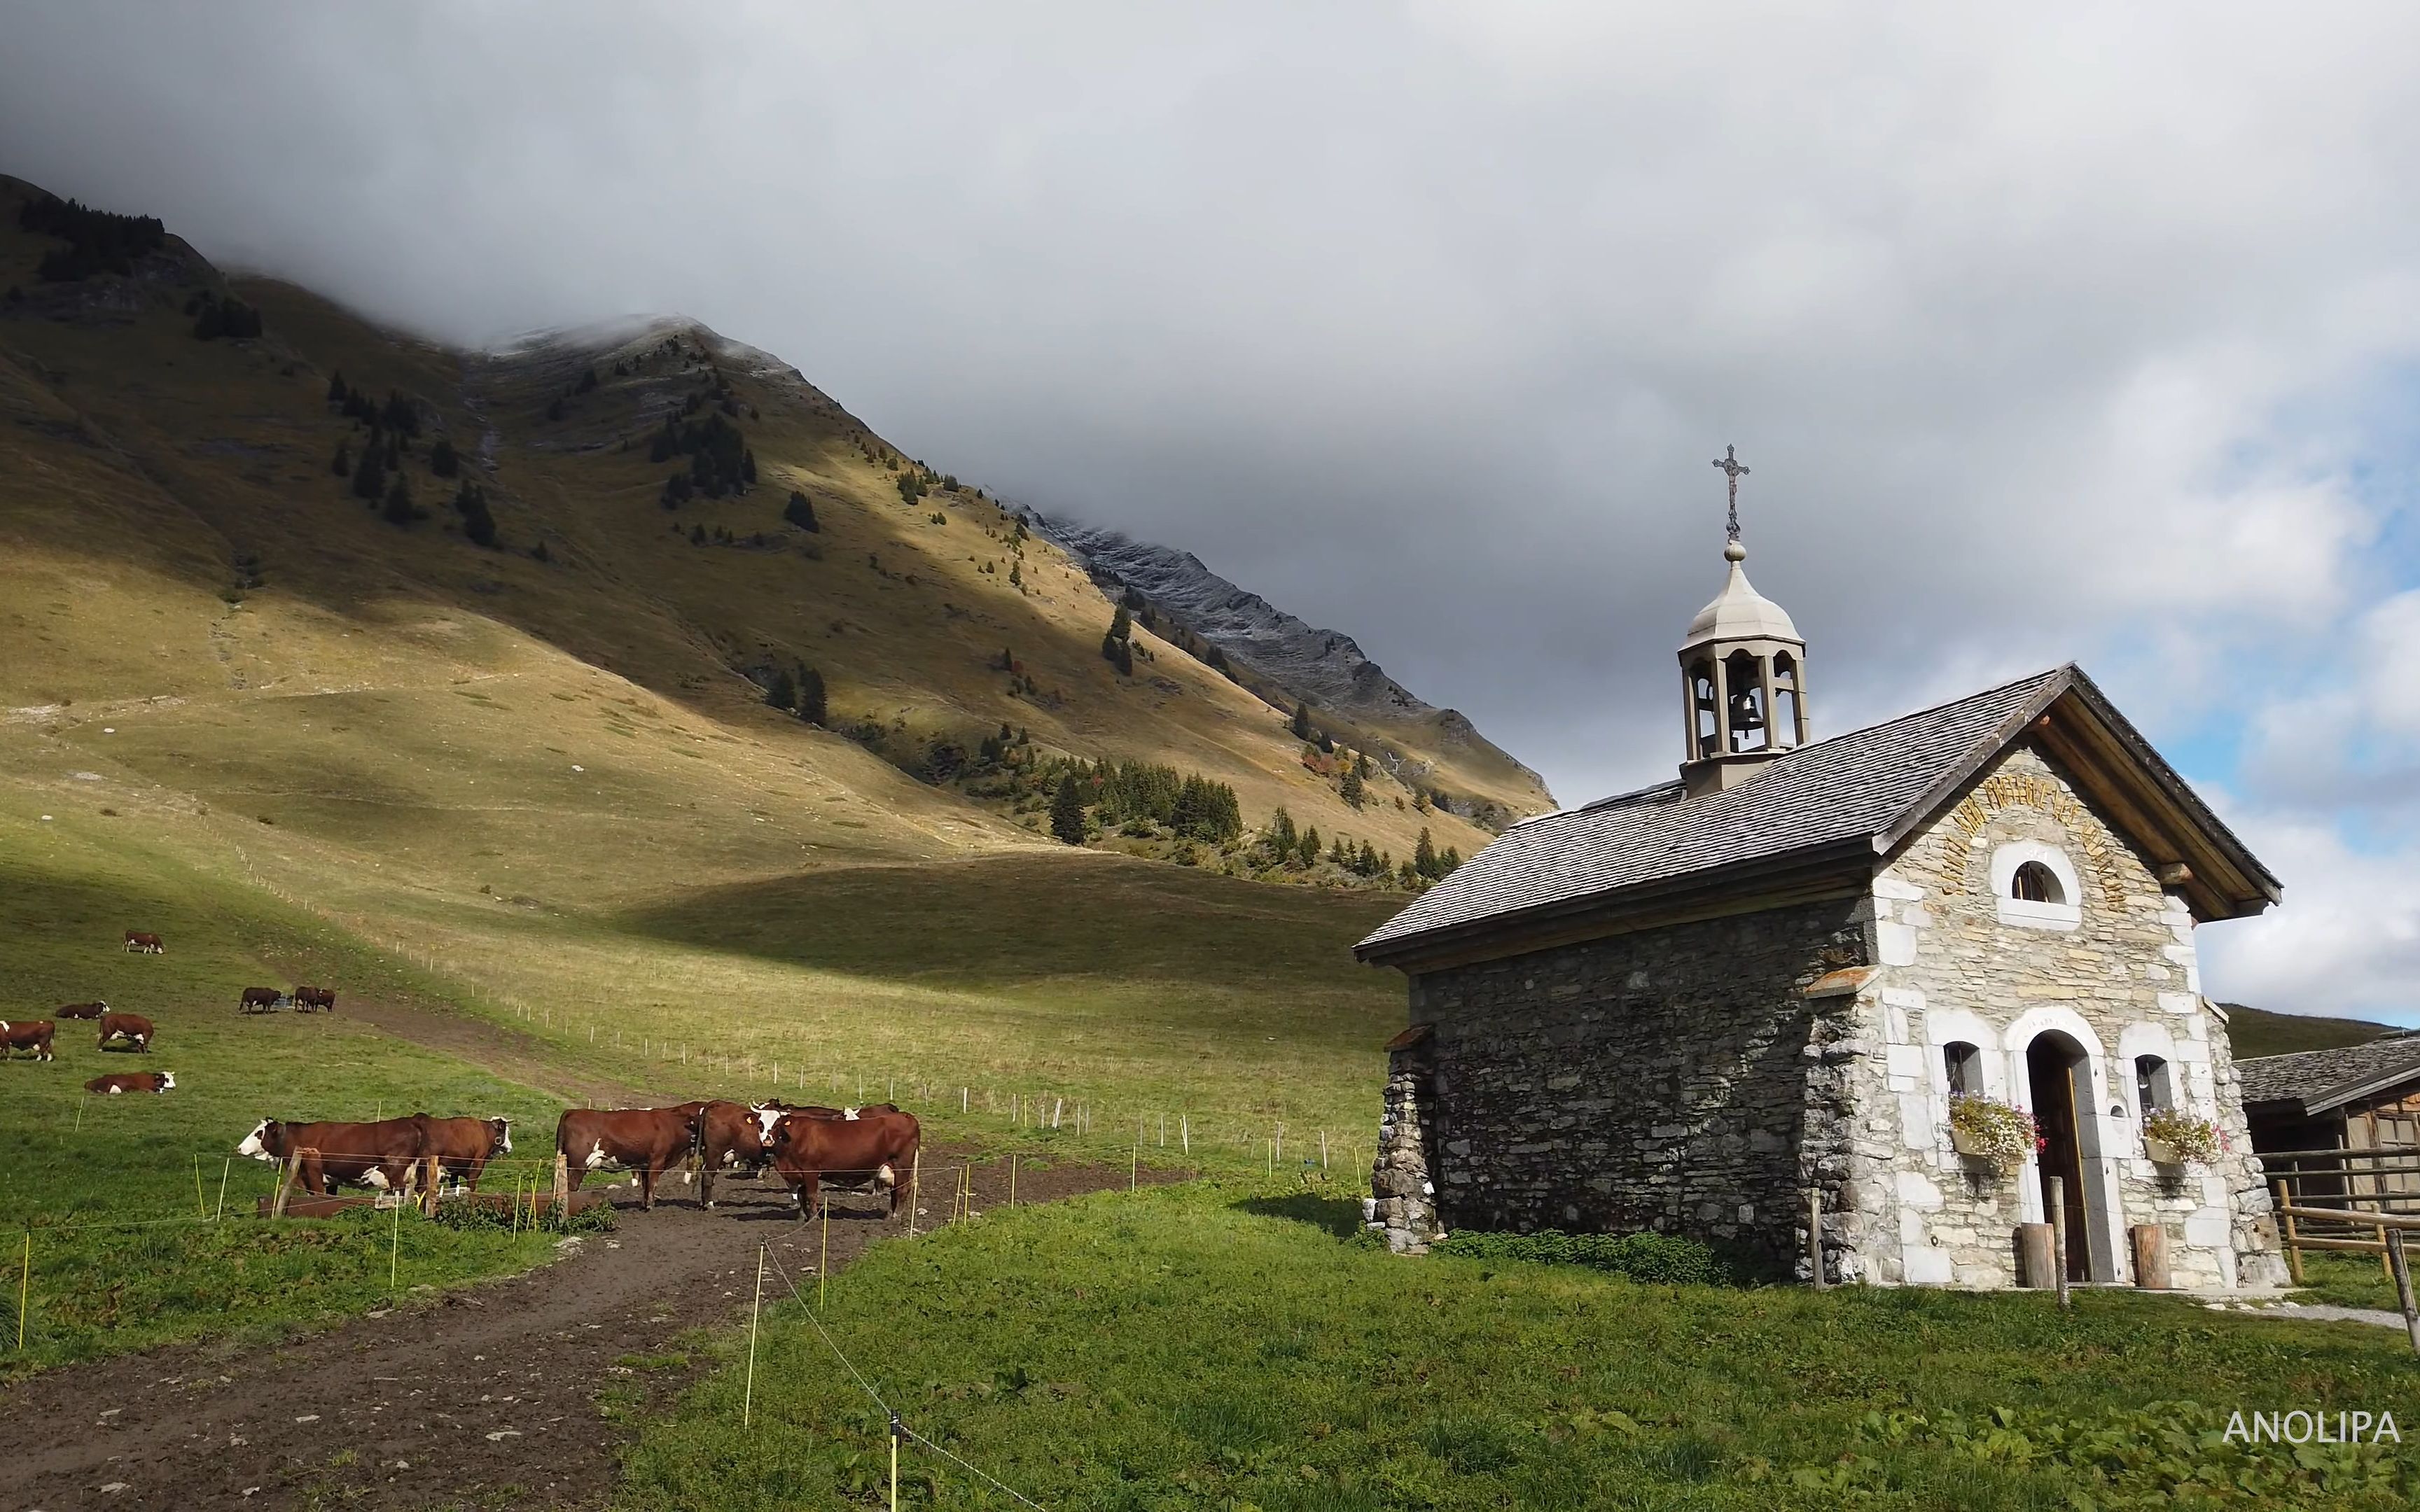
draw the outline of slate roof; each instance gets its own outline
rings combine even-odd
[[[2081,673],[2064,667],[1783,753],[1745,784],[1691,799],[1679,779],[1516,823],[1359,945],[1360,950],[1494,917],[1884,832],[1961,764],[2006,738],[2007,727]]]
[[[2236,1060],[2244,1103],[2299,1102],[2307,1115],[2320,1113],[2364,1094],[2408,1078],[2420,1078],[2420,1034],[2383,1039],[2357,1045]]]

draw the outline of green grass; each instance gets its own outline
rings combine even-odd
[[[233,1157],[233,1148],[262,1116],[367,1118],[419,1110],[510,1115],[526,1134],[515,1155],[530,1170],[551,1145],[553,1102],[458,1060],[392,1041],[339,1014],[237,1016],[240,985],[292,981],[271,965],[300,962],[403,995],[411,989],[395,972],[312,920],[192,872],[137,841],[101,847],[71,825],[11,824],[0,819],[0,935],[9,942],[5,1017],[36,1016],[62,1002],[98,998],[153,1019],[159,1033],[151,1055],[99,1052],[89,1025],[61,1020],[54,1061],[0,1063],[0,1375],[201,1335],[294,1328],[377,1304],[401,1290],[525,1267],[549,1252],[546,1239],[358,1217],[268,1226],[250,1215],[273,1180],[271,1166]],[[104,1071],[175,1071],[178,1086],[171,1093],[89,1097],[81,1084]],[[167,937],[167,955],[126,955],[117,936],[137,920]],[[31,1236],[24,1350],[16,1350],[18,1283]]]
[[[2164,1504],[2196,1474],[2247,1505],[2400,1506],[2420,1483],[2397,1451],[2247,1455],[2195,1440],[2239,1408],[2358,1408],[2420,1423],[2420,1389],[2402,1340],[2385,1331],[2217,1317],[2173,1299],[2086,1291],[2065,1318],[2046,1297],[1851,1288],[1830,1291],[1644,1286],[1576,1268],[1389,1256],[1356,1238],[1356,1205],[1341,1197],[1210,1181],[1006,1213],[876,1250],[835,1281],[826,1322],[835,1341],[912,1428],[1053,1508],[1206,1508],[1954,1506],[1968,1510]],[[743,1337],[725,1344],[731,1362],[632,1445],[619,1504],[637,1509],[866,1504],[887,1466],[880,1415],[792,1302],[768,1314],[757,1361],[752,1427],[740,1427]],[[912,1444],[903,1460],[904,1498],[918,1505],[1008,1506],[954,1467]]]

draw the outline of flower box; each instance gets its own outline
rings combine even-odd
[[[2146,1155],[2153,1164],[2165,1166],[2180,1166],[2186,1164],[2186,1157],[2173,1145],[2162,1139],[2146,1136],[2144,1143]]]
[[[1989,1163],[2005,1170],[2018,1167],[2039,1146],[2039,1133],[2031,1117],[2022,1109],[1984,1097],[1961,1093],[1950,1101],[1948,1126],[1953,1149],[1963,1158]]]
[[[2146,1156],[2155,1164],[2166,1166],[2180,1166],[2193,1163],[2206,1163],[2214,1159],[2222,1146],[2215,1126],[2209,1121],[2179,1109],[2157,1109],[2144,1119],[2143,1133]]]

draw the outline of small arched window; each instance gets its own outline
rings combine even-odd
[[[2028,860],[2016,869],[2011,879],[2010,897],[2018,901],[2037,903],[2060,904],[2068,902],[2059,879],[2049,867],[2039,861]]]
[[[2168,1062],[2159,1056],[2145,1055],[2135,1057],[2134,1066],[2139,1111],[2144,1115],[2175,1107],[2173,1084]]]
[[[1981,1053],[1977,1045],[1963,1041],[1953,1041],[1944,1046],[1943,1054],[1948,1089],[1952,1095],[1979,1095],[1982,1091]]]

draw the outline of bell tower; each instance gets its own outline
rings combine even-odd
[[[1684,683],[1684,758],[1680,769],[1689,797],[1723,791],[1749,779],[1778,755],[1807,741],[1808,726],[1805,682],[1805,643],[1785,609],[1755,592],[1743,568],[1745,556],[1737,513],[1738,479],[1749,471],[1727,446],[1726,455],[1713,464],[1727,474],[1730,503],[1724,556],[1730,565],[1724,589],[1693,619],[1678,654]]]

